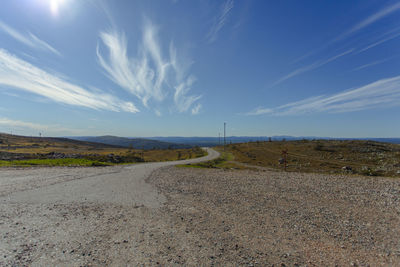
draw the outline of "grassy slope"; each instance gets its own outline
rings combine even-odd
[[[102,154],[116,153],[128,151],[128,149],[126,148],[103,144],[80,141],[65,138],[37,137],[32,137],[3,134],[0,133],[0,151],[19,153],[48,153],[53,152],[71,154],[89,154],[93,153]]]
[[[107,155],[112,154],[123,158],[124,163],[131,163],[145,161],[149,162],[158,161],[167,161],[193,158],[202,156],[206,153],[198,148],[166,150],[138,150],[97,143],[79,141],[63,138],[45,138],[20,136],[4,134],[0,134],[0,152],[29,154],[34,159],[24,160],[16,160],[10,161],[0,160],[0,166],[94,166],[111,165],[114,163],[108,162]],[[51,152],[62,153],[69,155],[77,154],[83,156],[81,158],[44,159],[38,154],[46,154]]]
[[[216,147],[221,153],[221,157],[211,161],[190,165],[182,165],[185,167],[239,169],[250,168],[253,166],[272,168],[280,170],[284,170],[284,166],[278,162],[282,157],[282,150],[288,150],[287,163],[287,171],[311,172],[326,173],[347,173],[367,175],[375,175],[400,177],[400,145],[385,143],[366,141],[346,141],[324,140],[311,141],[303,140],[304,141],[272,142],[256,142],[233,144],[227,146],[224,152],[222,147]],[[351,170],[342,170],[347,165]]]
[[[282,150],[288,150],[287,165],[287,171],[315,172],[330,173],[343,173],[343,167],[348,165],[352,169],[351,173],[356,173],[366,175],[400,176],[397,172],[400,170],[400,145],[367,141],[343,141],[325,140],[309,141],[305,140],[303,141],[273,142],[260,142],[236,144],[227,146],[227,151],[231,152],[234,156],[236,161],[253,165],[272,168],[283,169],[283,166],[278,161],[282,156]]]

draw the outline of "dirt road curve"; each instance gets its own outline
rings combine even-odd
[[[152,209],[160,207],[166,200],[164,196],[158,193],[155,187],[145,182],[146,178],[155,170],[159,168],[179,164],[194,163],[213,159],[218,157],[219,153],[207,147],[208,156],[200,158],[171,162],[148,163],[132,165],[95,168],[60,168],[0,169],[0,232],[2,240],[0,244],[0,265],[63,264],[80,266],[79,261],[75,265],[70,258],[46,255],[53,249],[48,247],[50,242],[52,247],[67,247],[73,242],[83,244],[78,240],[90,232],[91,226],[85,227],[86,216],[78,216],[75,221],[70,221],[65,225],[66,229],[56,227],[66,221],[53,222],[58,220],[60,215],[65,219],[82,209],[87,209],[83,213],[93,212],[98,208],[103,209],[109,207],[115,207],[114,211],[120,210],[124,207]],[[37,258],[36,256],[41,253],[45,253]],[[104,241],[103,247],[108,242]],[[38,252],[38,248],[44,250]]]
[[[165,200],[164,196],[157,193],[157,189],[144,181],[154,170],[162,167],[180,164],[192,163],[214,159],[218,157],[219,153],[212,149],[206,147],[208,154],[206,157],[180,161],[149,163],[124,166],[118,166],[102,168],[47,168],[20,170],[12,170],[0,171],[0,201],[4,203],[29,203],[54,204],[76,202],[106,203],[141,206],[142,205],[153,208],[159,207]]]

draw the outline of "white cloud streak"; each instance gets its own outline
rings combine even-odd
[[[271,114],[275,111],[274,110],[269,108],[258,107],[252,111],[245,113],[245,115],[251,115],[251,116],[267,114]]]
[[[0,85],[6,86],[36,94],[60,103],[76,106],[84,107],[97,110],[122,111],[134,113],[139,111],[133,103],[123,101],[111,95],[99,92],[91,92],[79,86],[69,82],[62,78],[54,74],[49,73],[9,53],[5,49],[0,49]]]
[[[328,59],[324,60],[320,60],[313,63],[309,65],[299,68],[284,76],[279,79],[272,84],[272,86],[275,86],[291,78],[304,73],[311,71],[329,63],[352,52],[355,50],[353,49],[349,49],[349,50],[334,56]]]
[[[157,109],[153,112],[155,112],[156,116],[161,117],[162,115],[162,113],[158,110]]]
[[[226,1],[225,1],[221,8],[219,16],[215,19],[215,21],[207,35],[208,43],[212,43],[215,42],[221,29],[223,28],[228,19],[230,13],[234,6],[234,1],[232,0],[228,0]]]
[[[187,69],[178,61],[177,52],[173,44],[170,44],[169,53],[169,60],[163,57],[160,43],[157,37],[157,28],[147,21],[143,29],[142,43],[139,46],[137,57],[133,58],[129,57],[127,49],[128,45],[125,35],[114,30],[100,33],[100,38],[107,49],[109,53],[107,57],[102,54],[98,45],[97,48],[97,55],[100,66],[105,70],[106,74],[112,81],[126,90],[138,98],[145,107],[149,107],[149,101],[161,102],[170,94],[170,90],[174,90],[173,97],[176,108],[178,112],[185,112],[201,98],[200,96],[187,95],[196,79],[193,75],[187,75]]]
[[[353,34],[362,29],[387,16],[400,9],[400,2],[399,2],[392,5],[388,6],[373,14],[356,24],[352,27],[337,37],[331,40],[322,47],[316,50],[307,53],[291,62],[290,64],[293,64],[305,59],[312,55],[325,49],[329,46],[348,37]],[[395,36],[386,38],[371,45],[357,52],[358,53],[365,51],[373,47],[382,43],[390,40],[398,36],[396,34]]]
[[[56,133],[65,135],[65,134],[69,133],[70,134],[77,134],[82,133],[82,131],[77,129],[74,129],[63,127],[59,125],[48,125],[35,123],[16,120],[11,119],[3,117],[0,117],[0,126],[5,127],[7,127],[7,130],[13,130],[15,133],[15,130],[28,130],[26,129],[32,130],[46,134],[52,134]]]
[[[294,102],[274,108],[267,108],[259,107],[252,111],[245,114],[247,115],[260,115],[264,114],[277,115],[296,115],[321,112],[335,113],[339,113],[356,111],[377,108],[397,106],[400,106],[400,75],[392,78],[382,79],[358,88],[344,91],[330,96],[317,96]]]
[[[391,35],[378,41],[371,44],[359,50],[356,54],[358,54],[362,52],[366,51],[381,44],[396,38],[400,36],[400,32],[398,32],[396,33]]]
[[[343,39],[348,36],[362,29],[379,20],[383,18],[400,9],[400,2],[398,2],[394,4],[386,7],[368,17],[355,25],[341,35],[332,41],[337,41]]]
[[[190,90],[192,85],[196,80],[193,76],[189,76],[186,81],[181,82],[180,84],[175,87],[174,101],[177,107],[179,112],[184,112],[188,110],[192,105],[195,102],[201,98],[201,96],[187,96],[188,91]]]
[[[11,27],[0,21],[0,30],[1,30],[16,40],[32,48],[40,50],[47,51],[51,52],[59,56],[62,54],[53,47],[33,34],[29,32],[25,35],[22,34],[16,30]]]
[[[376,65],[383,63],[390,60],[394,58],[395,57],[390,57],[392,58],[388,58],[380,60],[379,60],[366,64],[365,64],[353,69],[352,71],[356,71],[366,68]]]
[[[194,116],[195,115],[199,114],[202,107],[202,106],[201,104],[197,104],[194,108],[193,107],[191,112]]]

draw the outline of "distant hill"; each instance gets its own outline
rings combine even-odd
[[[396,144],[400,144],[400,138],[371,138],[369,139],[362,139],[365,140],[370,140],[380,142],[391,143]]]
[[[137,138],[124,138],[111,136],[93,137],[76,137],[83,140],[67,138],[40,137],[22,136],[0,133],[0,167],[7,166],[101,166],[120,163],[151,162],[185,159],[202,156],[204,153],[201,149],[197,149],[190,146]],[[139,151],[144,148],[148,150],[144,151]],[[183,147],[191,147],[186,149]]]
[[[143,149],[147,150],[152,149],[173,149],[190,148],[193,146],[190,144],[181,144],[172,142],[168,142],[156,140],[141,138],[134,138],[120,137],[107,135],[105,136],[91,136],[69,137],[69,138],[77,140],[90,142],[106,144],[137,149]]]
[[[44,145],[48,147],[65,147],[69,146],[73,147],[73,146],[81,148],[89,149],[93,149],[116,148],[121,146],[114,146],[116,145],[102,143],[102,144],[92,142],[83,140],[72,139],[61,137],[35,137],[15,135],[8,134],[4,133],[0,133],[0,149],[6,149],[10,146],[16,148],[20,148],[25,146],[29,147],[30,146],[39,146]]]
[[[0,133],[0,160],[44,159],[78,158],[82,158],[82,155],[95,154],[99,155],[100,154],[104,155],[116,153],[122,153],[128,151],[127,148],[105,144],[82,141],[65,138],[41,137],[22,136]]]

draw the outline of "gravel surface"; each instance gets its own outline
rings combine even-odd
[[[171,219],[170,239],[166,240],[173,251],[169,255],[173,262],[187,264],[223,265],[228,264],[271,266],[400,266],[400,180],[380,177],[372,178],[314,174],[290,173],[267,171],[233,171],[173,168],[157,170],[150,179],[169,200],[163,208],[163,213]],[[164,249],[162,253],[167,254],[168,250]],[[157,254],[153,254],[152,258],[157,258]]]
[[[0,266],[106,266],[167,265],[212,265],[283,266],[400,266],[400,180],[379,177],[373,178],[277,172],[271,171],[227,171],[211,169],[164,167],[157,166],[145,182],[143,177],[142,181],[153,194],[152,202],[145,201],[139,197],[94,197],[89,191],[89,199],[82,198],[82,186],[89,190],[94,176],[103,182],[105,173],[116,182],[125,177],[122,173],[133,175],[134,170],[118,166],[109,168],[48,168],[32,169],[32,175],[23,174],[28,170],[6,170],[0,172]],[[75,187],[80,194],[71,194],[69,200],[61,190],[65,186],[68,192]],[[42,179],[37,179],[34,174],[45,174]],[[14,174],[15,184],[9,181]],[[105,187],[111,184],[101,182]],[[124,189],[122,195],[129,193]],[[126,187],[130,183],[121,183]]]

